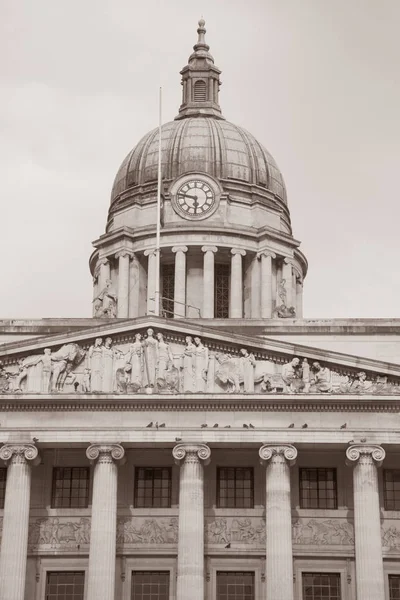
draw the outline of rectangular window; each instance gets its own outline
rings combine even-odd
[[[302,585],[303,593],[302,600],[341,600],[341,593],[340,574],[336,573],[302,573]]]
[[[215,264],[214,285],[214,314],[215,318],[229,318],[229,306],[230,284],[230,265],[220,264]]]
[[[133,571],[132,574],[131,600],[169,600],[170,575],[169,571]]]
[[[300,468],[300,507],[306,509],[337,509],[337,492],[336,469],[328,468]]]
[[[45,600],[84,600],[84,584],[85,576],[84,572],[64,571],[66,572],[47,572]]]
[[[389,575],[389,600],[400,600],[400,575]]]
[[[217,508],[254,508],[254,483],[253,468],[249,467],[219,467],[217,470]]]
[[[174,307],[175,285],[175,268],[174,264],[164,264],[161,271],[162,279],[162,298],[161,302],[162,306],[162,316],[166,318],[174,318]]]
[[[254,578],[255,580],[254,572],[241,572],[221,571],[217,573],[217,600],[255,600],[255,589]]]
[[[385,469],[383,473],[384,479],[384,506],[385,510],[400,510],[400,470],[390,469]]]
[[[135,493],[134,504],[136,508],[157,508],[155,507],[167,508],[171,507],[171,491],[172,471],[170,467],[139,467],[135,469]]]
[[[89,501],[89,487],[90,471],[89,467],[58,467],[53,469],[52,501],[51,506],[54,508],[84,508],[88,507]]]
[[[7,472],[7,468],[0,468],[0,509],[4,508],[5,495],[6,485]]]

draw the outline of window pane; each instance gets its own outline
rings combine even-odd
[[[255,600],[254,581],[254,572],[235,572],[229,571],[227,572],[217,572],[217,600]]]
[[[162,507],[171,507],[171,490],[172,472],[171,468],[143,467],[139,467],[135,469],[135,480],[134,503],[135,507],[143,507],[147,508]]]
[[[389,575],[389,600],[400,600],[400,575]]]
[[[300,507],[304,508],[337,509],[337,492],[336,469],[316,468],[300,468]]]
[[[89,488],[90,468],[72,468],[58,467],[53,469],[52,501],[51,505],[53,508],[64,507],[70,508],[87,507],[89,502]]]
[[[0,509],[4,509],[5,492],[6,486],[7,468],[0,468]]]
[[[133,571],[132,574],[131,600],[169,600],[169,589],[170,575],[169,571]]]
[[[230,507],[235,508],[253,508],[254,504],[254,485],[253,468],[249,467],[244,468],[242,467],[233,468],[229,467],[221,467],[217,469],[217,506],[220,508]]]
[[[336,573],[303,573],[302,576],[303,600],[341,600],[340,578],[340,574]]]
[[[66,571],[68,572],[47,572],[45,600],[84,600],[84,572]]]
[[[384,506],[385,510],[400,510],[400,470],[389,469],[385,469],[383,473],[384,497]]]

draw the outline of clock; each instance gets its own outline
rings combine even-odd
[[[216,200],[215,192],[211,185],[204,180],[200,179],[190,179],[184,182],[178,189],[176,193],[176,199],[177,207],[187,215],[193,217],[204,217],[214,208]]]

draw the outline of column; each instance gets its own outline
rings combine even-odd
[[[210,102],[214,102],[214,81],[212,77],[210,77],[209,82],[209,88],[208,101]]]
[[[176,463],[180,465],[179,502],[179,522],[177,576],[177,600],[204,600],[204,488],[203,463],[208,464],[211,454],[210,448],[204,444],[179,444],[173,448],[173,456]]]
[[[188,250],[188,246],[176,246],[172,248],[172,252],[175,253],[174,291],[174,318],[185,317],[186,315],[186,253]]]
[[[356,575],[357,600],[384,600],[385,594],[380,521],[380,512],[377,469],[382,463],[385,457],[385,452],[381,446],[360,443],[349,447],[346,452],[346,463],[349,466],[353,464],[354,523]]]
[[[232,258],[231,259],[230,295],[230,318],[243,318],[243,287],[242,264],[242,258],[247,253],[241,249],[231,249]]]
[[[272,259],[276,258],[275,254],[269,251],[263,251],[258,254],[261,260],[261,318],[272,318],[272,310],[273,306],[272,301]]]
[[[115,590],[116,542],[117,496],[117,468],[116,461],[123,459],[125,451],[120,444],[92,444],[87,448],[86,455],[89,460],[95,464],[93,480],[93,488],[89,560],[87,594],[87,600],[114,600]]]
[[[96,315],[96,311],[95,308],[96,304],[95,302],[99,294],[100,290],[99,291],[100,279],[100,267],[97,263],[93,276],[93,307],[92,305],[93,311],[93,317],[97,316]]]
[[[291,504],[290,467],[294,465],[297,455],[297,450],[293,445],[265,444],[259,449],[260,463],[266,466],[266,595],[266,600],[293,600],[293,564],[292,541]]]
[[[260,318],[260,314],[261,285],[260,256],[257,254],[255,254],[250,266],[251,270],[250,281],[250,295],[251,319]]]
[[[111,276],[110,267],[110,263],[108,259],[107,258],[103,258],[97,263],[100,267],[99,282],[99,292],[101,292],[106,286],[107,280],[110,280]]]
[[[126,250],[122,250],[115,255],[118,260],[118,305],[117,314],[118,318],[127,318],[129,315],[129,273],[130,261],[132,254]]]
[[[148,256],[147,283],[147,310],[146,314],[155,314],[156,292],[156,266],[157,254],[155,250],[146,250],[143,255]]]
[[[139,309],[140,287],[140,266],[138,258],[133,252],[132,254],[130,265],[129,286],[129,311],[128,316],[134,318],[139,317]]]
[[[299,318],[303,318],[303,281],[301,277],[296,278],[296,317]]]
[[[289,308],[294,305],[293,297],[292,284],[292,264],[288,259],[284,259],[282,271],[282,277],[285,281],[286,299],[286,306]]]
[[[25,587],[27,560],[31,477],[31,467],[29,463],[35,465],[40,462],[36,446],[30,443],[11,444],[5,443],[0,450],[0,458],[8,464],[3,523],[3,528],[0,555],[0,598],[6,600],[25,600]]]
[[[217,251],[217,246],[203,246],[201,249],[204,254],[203,273],[203,303],[202,318],[214,318],[214,255]]]

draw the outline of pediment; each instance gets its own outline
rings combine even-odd
[[[151,316],[105,324],[70,333],[49,336],[3,345],[0,350],[0,394],[58,394],[75,392],[79,394],[121,394],[160,393],[179,394],[196,393],[215,394],[232,393],[255,394],[345,394],[400,395],[400,365],[370,359],[257,336],[232,333],[182,319],[170,320]]]

